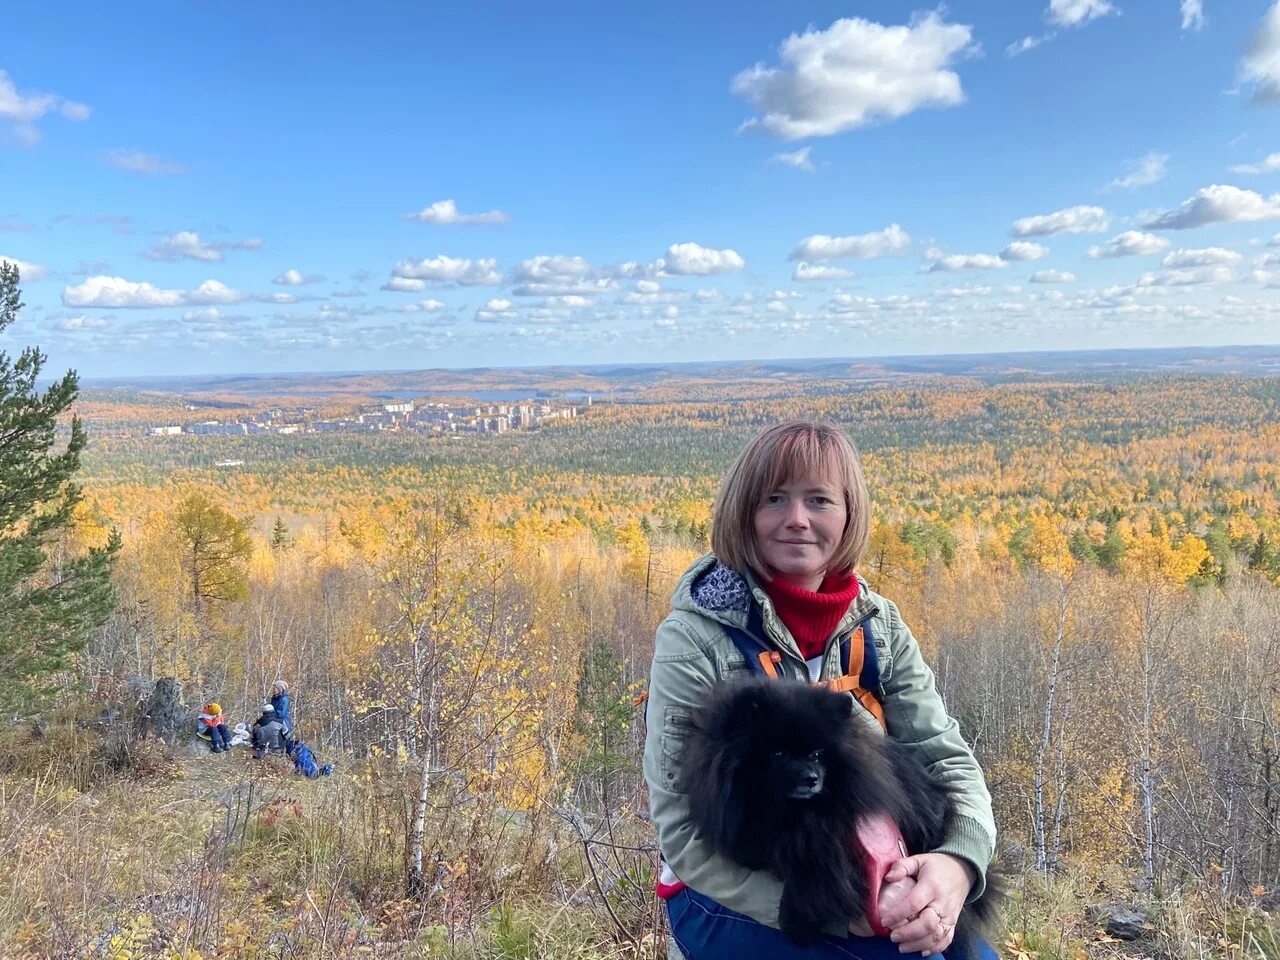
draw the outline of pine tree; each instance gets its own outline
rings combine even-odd
[[[292,541],[287,527],[281,517],[277,516],[273,526],[270,546],[273,551],[287,550],[291,545]]]
[[[173,517],[178,542],[182,550],[184,567],[190,584],[192,605],[197,635],[204,638],[207,627],[206,604],[211,602],[216,605],[245,599],[248,595],[248,563],[253,547],[247,524],[215,503],[202,492],[192,492],[181,500]]]
[[[110,577],[111,562],[120,545],[114,532],[106,545],[53,565],[46,552],[52,541],[69,527],[82,492],[73,481],[87,437],[79,418],[71,417],[65,449],[59,450],[58,421],[78,397],[78,376],[72,370],[41,393],[36,384],[47,358],[36,347],[28,347],[15,359],[0,351],[0,718],[26,714],[36,710],[54,689],[54,677],[87,642],[90,632],[105,621],[116,603]],[[13,324],[22,306],[17,265],[0,260],[0,331]]]

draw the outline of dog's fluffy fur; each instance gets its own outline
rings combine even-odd
[[[795,681],[753,678],[722,684],[694,715],[691,737],[683,760],[683,782],[691,803],[693,821],[716,851],[749,868],[771,870],[784,881],[779,923],[784,934],[801,945],[816,941],[825,927],[864,916],[869,892],[863,852],[854,839],[855,824],[864,816],[887,812],[897,823],[911,853],[928,851],[940,844],[953,811],[952,797],[905,748],[860,726],[854,719],[852,697]],[[975,940],[993,911],[994,886],[962,912],[954,942],[962,956],[975,956]]]

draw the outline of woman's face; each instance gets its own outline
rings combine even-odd
[[[841,486],[833,477],[808,476],[791,479],[768,493],[754,513],[754,531],[759,552],[769,569],[769,573],[810,591],[817,590],[841,541],[847,517],[847,510]]]

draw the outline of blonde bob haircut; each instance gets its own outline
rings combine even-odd
[[[858,456],[852,443],[840,428],[821,422],[789,420],[764,429],[750,443],[726,473],[713,509],[712,550],[719,561],[743,574],[748,570],[768,580],[772,575],[760,553],[755,534],[754,513],[770,493],[796,479],[808,477],[830,478],[843,492],[847,515],[843,535],[831,561],[830,572],[845,574],[852,572],[867,551],[870,533],[870,503]]]

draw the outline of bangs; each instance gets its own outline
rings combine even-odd
[[[762,482],[759,489],[754,492],[757,500],[763,499],[767,494],[794,481],[806,478],[819,478],[827,481],[847,495],[850,487],[845,458],[838,455],[832,437],[815,430],[798,430],[779,435],[773,445],[763,444],[758,452],[764,468],[754,472]]]

